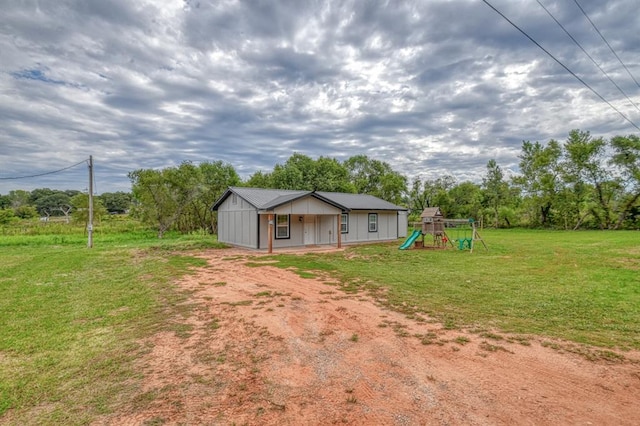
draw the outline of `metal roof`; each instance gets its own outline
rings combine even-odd
[[[256,208],[260,210],[270,210],[280,205],[309,195],[347,211],[352,210],[392,210],[396,211],[401,210],[405,212],[406,208],[398,206],[376,197],[364,194],[355,194],[328,192],[319,192],[296,190],[262,189],[258,188],[236,187],[229,187],[228,189],[212,207],[212,210],[217,210],[224,200],[233,193],[237,194]]]
[[[365,194],[335,193],[337,192],[319,192],[315,192],[322,197],[341,205],[351,210],[384,210],[405,211],[407,208],[396,205],[371,195]]]

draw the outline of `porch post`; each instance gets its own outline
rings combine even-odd
[[[269,213],[268,218],[268,253],[271,254],[273,250],[273,237],[274,219],[274,215]]]
[[[341,214],[338,214],[337,217],[337,248],[341,248]]]

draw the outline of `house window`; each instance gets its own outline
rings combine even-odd
[[[378,217],[377,213],[369,213],[368,218],[368,228],[369,232],[377,232],[378,230]]]
[[[348,214],[343,213],[342,215],[341,213],[341,223],[340,225],[341,229],[341,233],[344,234],[348,233]]]
[[[288,239],[290,235],[290,215],[276,215],[276,239]]]
[[[232,204],[235,205],[237,204],[237,194],[233,193],[235,194],[232,194]]]

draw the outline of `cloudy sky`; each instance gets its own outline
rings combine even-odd
[[[363,1],[64,0],[2,0],[0,19],[0,194],[13,189],[53,188],[86,190],[88,166],[84,163],[60,173],[25,179],[5,179],[56,171],[94,157],[97,193],[130,189],[127,172],[140,168],[164,168],[188,160],[196,162],[221,160],[232,164],[243,178],[283,162],[294,152],[343,160],[360,153],[385,162],[408,177],[435,178],[447,173],[460,180],[479,181],[492,157],[508,173],[516,173],[522,140],[565,140],[570,129],[588,130],[595,136],[638,134],[638,129],[588,89],[481,0]],[[597,68],[536,0],[493,0],[489,2],[544,47],[636,125],[640,124],[640,87],[631,76],[640,81],[640,17],[637,0],[577,0],[579,4],[628,69],[628,73],[573,0],[539,0],[607,73]]]

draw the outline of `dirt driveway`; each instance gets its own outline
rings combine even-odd
[[[302,279],[293,272],[269,266],[249,267],[244,264],[256,255],[240,250],[213,250],[205,254],[209,264],[178,284],[192,293],[193,312],[190,317],[174,319],[184,332],[162,332],[144,343],[150,348],[147,356],[140,360],[144,387],[125,412],[103,419],[99,424],[323,425],[332,424],[381,425],[483,425],[506,424],[552,425],[569,424],[592,425],[638,425],[640,420],[640,353],[624,353],[626,361],[587,360],[584,356],[558,349],[564,343],[542,344],[542,339],[442,329],[441,325],[419,317],[410,318],[382,307],[365,294],[346,294],[324,279]]]

